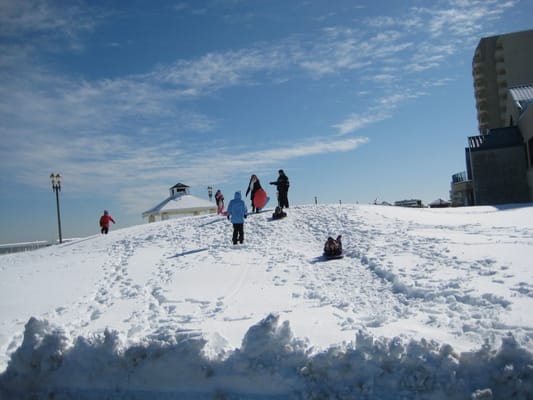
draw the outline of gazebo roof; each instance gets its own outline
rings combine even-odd
[[[189,186],[182,183],[178,183],[170,188],[170,196],[152,208],[142,213],[142,217],[149,217],[151,223],[154,221],[156,216],[161,216],[162,219],[166,219],[169,215],[184,214],[188,214],[197,215],[205,212],[209,213],[218,211],[216,205],[209,201],[190,195],[189,190]]]
[[[189,194],[180,194],[171,196],[166,199],[151,209],[148,210],[143,213],[143,217],[146,217],[150,215],[173,214],[185,214],[199,212],[206,212],[211,211],[216,212],[216,205],[208,201]]]

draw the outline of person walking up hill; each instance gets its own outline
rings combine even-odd
[[[110,216],[108,211],[106,209],[100,219],[99,224],[101,228],[101,233],[104,234],[108,234],[110,223],[111,222],[115,223],[114,219]]]
[[[227,218],[232,222],[233,226],[233,232],[232,241],[235,246],[239,242],[242,244],[244,240],[244,221],[247,217],[247,209],[245,204],[241,197],[241,194],[238,190],[228,205],[227,210]]]

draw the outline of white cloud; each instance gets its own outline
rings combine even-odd
[[[23,40],[26,46],[51,48],[55,45],[67,43],[72,48],[78,48],[81,42],[78,37],[80,33],[93,30],[99,19],[104,17],[93,9],[90,14],[84,4],[76,1],[65,3],[42,0],[33,0],[15,1],[5,0],[0,3],[0,37],[17,42]]]
[[[364,115],[355,113],[339,123],[332,126],[337,129],[339,135],[345,135],[356,131],[391,117],[391,114],[387,110],[381,111],[383,112],[369,111],[368,115]]]
[[[179,87],[194,88],[201,93],[207,89],[214,90],[247,83],[247,79],[252,73],[280,67],[281,60],[275,53],[275,49],[255,49],[251,48],[238,51],[218,52],[209,53],[195,60],[181,60],[172,65],[159,67],[156,71],[148,76],[156,81],[173,84]]]
[[[448,4],[442,8],[432,7],[426,7],[414,8],[413,11],[427,21],[426,25],[429,33],[434,37],[445,37],[449,39],[466,38],[476,34],[483,25],[484,20],[495,18],[499,16],[508,8],[512,7],[519,2],[513,1],[501,2],[497,0],[450,0]]]
[[[381,107],[379,108],[385,108],[389,110],[393,110],[394,108],[408,100],[412,100],[427,94],[427,93],[420,91],[412,92],[414,91],[406,91],[402,93],[395,93],[389,96],[385,96],[381,98],[376,99],[376,103]]]

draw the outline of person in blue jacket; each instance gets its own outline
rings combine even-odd
[[[241,197],[241,193],[237,191],[227,207],[227,218],[232,222],[233,226],[233,234],[232,239],[234,246],[239,242],[242,244],[244,240],[244,221],[247,217],[247,209],[245,204]]]

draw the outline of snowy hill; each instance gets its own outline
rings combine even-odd
[[[245,223],[245,245],[231,245],[231,224],[223,217],[212,215],[169,220],[110,232],[23,254],[3,255],[0,262],[0,399],[99,399],[253,398],[474,399],[529,398],[533,392],[533,271],[533,207],[437,209],[408,209],[396,207],[348,205],[315,205],[290,208],[286,219],[272,221],[270,212],[250,215]],[[326,262],[320,257],[325,239],[342,233],[345,258]]]

